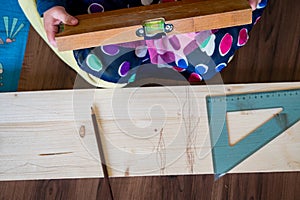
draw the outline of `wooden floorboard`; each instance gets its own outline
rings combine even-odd
[[[289,173],[241,174],[229,174],[216,181],[212,175],[190,176],[158,177],[116,178],[112,179],[112,188],[116,199],[242,199],[270,199],[274,200],[289,199],[299,199],[300,193],[300,173]],[[251,37],[247,45],[239,51],[232,63],[223,71],[222,76],[225,83],[262,82],[289,81],[300,80],[299,32],[300,28],[299,5],[300,1],[286,0],[270,1],[262,19],[251,33]],[[78,180],[58,180],[36,181],[13,181],[0,183],[0,199],[81,199],[105,199],[106,192],[102,184],[102,180],[94,179],[82,179]],[[32,30],[31,31],[19,88],[21,90],[35,90],[52,89],[71,88],[76,76],[75,72],[71,70],[56,58]]]
[[[299,35],[300,31],[300,19],[299,12],[300,2],[295,3],[291,0],[285,1],[281,0],[270,1],[260,21],[250,33],[250,38],[246,46],[239,50],[234,59],[222,73],[222,78],[225,83],[239,83],[262,82],[293,81],[300,80],[300,39]]]
[[[115,199],[120,200],[127,199],[134,200],[138,200],[142,199],[146,200],[185,199],[269,199],[275,200],[290,199],[299,199],[300,191],[300,177],[299,173],[275,173],[271,174],[268,173],[264,174],[229,174],[220,179],[215,181],[213,175],[191,176],[148,177],[126,178],[112,178],[111,181],[112,188]],[[27,200],[36,199],[87,199],[91,200],[102,199],[107,195],[103,182],[96,179],[80,179],[76,180],[58,180],[34,181],[2,182],[0,185],[0,195],[1,199],[18,199]]]

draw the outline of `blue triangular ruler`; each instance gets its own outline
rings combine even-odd
[[[214,173],[218,176],[223,175],[236,166],[248,157],[264,146],[293,125],[300,120],[300,89],[295,90],[289,90],[266,92],[241,94],[225,96],[207,96],[207,104],[212,150]],[[269,120],[233,146],[230,145],[226,118],[226,113],[230,112],[251,110],[266,109],[270,109],[272,108],[282,108],[282,111]]]

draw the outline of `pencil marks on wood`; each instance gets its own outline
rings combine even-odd
[[[188,86],[186,89],[185,97],[185,101],[183,105],[182,113],[183,125],[185,130],[186,140],[186,149],[185,147],[186,160],[189,173],[193,173],[194,171],[195,155],[196,148],[195,147],[195,143],[197,138],[197,134],[196,131],[197,125],[200,121],[200,119],[197,115],[199,111],[197,109],[197,103],[195,103],[196,99],[193,95],[193,90],[191,90]]]
[[[162,127],[159,134],[159,139],[158,144],[156,148],[157,154],[157,158],[158,164],[160,168],[160,174],[163,175],[165,171],[166,163],[166,149],[163,132],[164,130]]]

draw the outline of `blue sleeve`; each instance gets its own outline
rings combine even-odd
[[[55,6],[61,6],[65,7],[66,5],[66,0],[37,0],[37,9],[40,15],[41,16],[42,16],[44,12],[51,8]]]

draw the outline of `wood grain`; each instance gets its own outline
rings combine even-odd
[[[33,90],[52,89],[73,88],[73,84],[76,77],[76,73],[67,65],[61,61],[45,43],[39,35],[31,27],[27,45],[21,73],[19,83],[19,90]]]
[[[233,26],[248,24],[252,22],[252,13],[248,3],[243,0],[235,0],[231,1],[221,0],[201,0],[199,1],[193,1],[173,2],[139,7],[110,11],[102,13],[89,14],[77,16],[79,23],[77,26],[65,26],[64,31],[56,35],[57,46],[60,51],[79,49],[98,46],[108,44],[114,44],[140,40],[143,38],[136,36],[136,30],[142,27],[143,20],[153,19],[161,17],[165,18],[166,22],[174,25],[175,29],[169,34],[176,34],[194,32],[204,30],[208,30]]]
[[[100,167],[100,160],[90,115],[90,108],[93,104],[97,110],[97,118],[103,134],[103,147],[110,177],[167,175],[190,174],[209,174],[213,173],[207,114],[205,101],[207,95],[230,94],[300,88],[300,83],[292,83],[208,86],[143,88],[137,89],[94,90],[94,89],[0,94],[0,108],[3,114],[0,118],[0,137],[2,142],[0,154],[0,180],[18,180],[103,177]],[[297,133],[300,128],[300,124],[298,123],[230,171],[232,173],[283,171],[300,171],[300,159],[298,155],[300,144],[300,137]],[[239,129],[239,117],[234,119]],[[83,126],[85,134],[81,132]]]
[[[229,174],[221,179],[215,181],[213,175],[191,176],[146,177],[126,178],[112,178],[112,187],[116,200],[142,199],[149,200],[155,199],[159,200],[172,199],[236,199],[264,199],[281,200],[282,198],[292,200],[297,200],[300,194],[300,177],[299,173],[261,173],[259,174]],[[40,199],[89,199],[93,200],[100,199],[104,199],[109,194],[107,194],[101,180],[97,179],[76,179],[72,180],[56,180],[34,181],[1,182],[0,187],[0,199],[21,199],[25,200]]]
[[[293,173],[262,173],[240,174],[228,174],[215,182],[213,175],[197,175],[162,177],[148,177],[112,178],[113,191],[117,199],[163,199],[255,199],[268,199],[279,200],[283,199],[296,200],[300,197],[300,172]],[[270,1],[260,21],[252,30],[248,44],[237,52],[234,59],[222,73],[223,83],[236,83],[290,81],[300,81],[300,67],[299,36],[298,38],[300,20],[299,15],[299,1],[289,0]],[[0,199],[9,199],[13,200],[24,199],[88,199],[95,200],[106,196],[105,190],[102,179],[74,179],[68,180],[22,181],[0,181]],[[76,73],[60,62],[52,66],[54,76],[45,76],[43,84],[34,77],[36,73],[44,73],[48,70],[45,66],[46,58],[51,56],[55,59],[54,53],[45,49],[49,48],[43,41],[38,45],[33,41],[40,40],[32,29],[29,35],[28,51],[36,54],[25,55],[27,66],[27,72],[22,74],[22,81],[19,86],[20,90],[33,90],[69,88],[68,84],[63,81],[56,82],[52,79],[62,80],[60,75],[66,73],[68,77],[75,77]]]
[[[78,87],[84,88],[92,87],[82,78],[76,74],[76,72],[61,60],[59,58],[49,47],[44,41],[31,26],[30,31],[23,63],[22,69],[19,81],[18,90],[23,91],[43,90],[66,89],[72,89],[75,82]]]
[[[299,35],[300,29],[300,16],[298,11],[300,6],[300,2],[296,1],[295,5],[292,0],[284,1],[280,0],[278,1],[269,1],[268,5],[259,22],[250,33],[250,37],[248,43],[236,53],[234,59],[222,73],[222,78],[225,83],[241,83],[262,82],[295,81],[300,81],[300,39]]]

